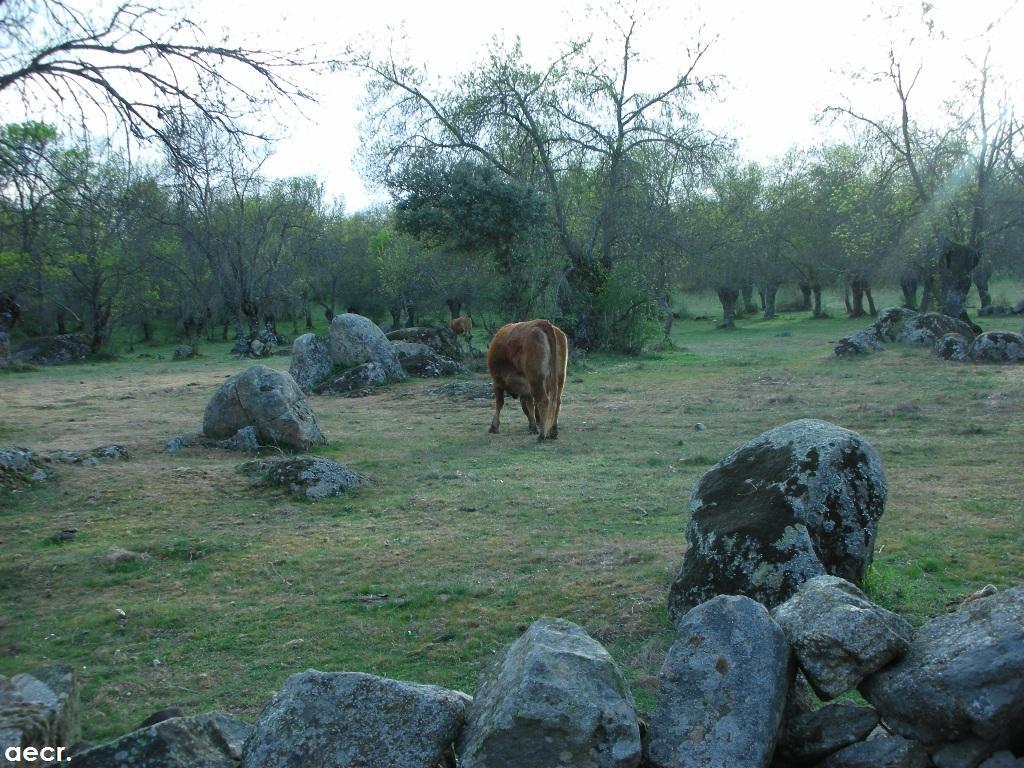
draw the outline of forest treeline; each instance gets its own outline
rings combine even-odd
[[[311,327],[312,316],[354,311],[394,326],[473,310],[506,321],[546,315],[565,327],[578,347],[637,351],[658,329],[668,333],[680,290],[713,290],[722,302],[723,326],[731,326],[737,310],[774,316],[780,286],[798,285],[807,312],[822,317],[821,291],[841,286],[851,316],[874,312],[873,286],[900,285],[907,306],[961,315],[973,284],[985,306],[991,274],[1024,276],[1024,161],[1022,125],[996,72],[982,59],[937,127],[918,121],[912,87],[919,72],[905,72],[894,52],[881,78],[896,117],[858,112],[853,105],[832,107],[826,117],[848,123],[850,140],[791,152],[768,163],[748,162],[734,141],[701,125],[700,99],[720,86],[700,73],[706,47],[696,46],[661,91],[637,90],[629,78],[636,60],[635,23],[623,24],[611,54],[587,41],[573,44],[546,68],[529,64],[518,45],[493,44],[479,66],[429,90],[421,68],[354,50],[334,65],[363,73],[367,83],[362,159],[368,176],[389,191],[392,203],[368,211],[349,211],[314,178],[268,178],[261,170],[272,147],[196,99],[177,99],[132,131],[162,150],[143,161],[106,141],[37,119],[0,126],[0,289],[19,303],[21,335],[81,333],[96,353],[117,339],[147,341],[159,330],[191,341],[254,336],[267,324],[291,323],[280,331]]]

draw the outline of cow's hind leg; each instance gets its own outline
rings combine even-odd
[[[531,387],[532,398],[535,405],[536,414],[535,416],[539,431],[538,441],[541,442],[547,439],[550,426],[549,398],[542,384]]]
[[[538,434],[538,420],[536,416],[536,408],[533,399],[527,395],[523,395],[520,399],[520,403],[523,411],[527,417],[529,422],[529,430],[530,434]]]
[[[495,406],[495,411],[489,431],[491,433],[495,434],[499,433],[500,421],[500,413],[504,403],[504,390],[496,385],[494,386]]]

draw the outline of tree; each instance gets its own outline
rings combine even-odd
[[[690,107],[695,94],[713,90],[714,82],[695,74],[708,46],[698,43],[679,73],[666,87],[652,91],[635,90],[631,77],[639,58],[635,42],[639,21],[634,15],[615,25],[619,55],[611,62],[599,59],[590,40],[575,42],[545,68],[535,70],[524,59],[520,45],[492,47],[484,64],[436,93],[427,89],[424,71],[390,58],[380,59],[369,52],[353,54],[347,63],[370,74],[367,138],[369,164],[385,182],[424,157],[441,156],[452,163],[471,158],[496,170],[501,176],[535,187],[544,194],[554,239],[564,264],[560,309],[577,345],[600,346],[609,340],[595,337],[600,296],[637,223],[622,215],[624,199],[644,181],[637,156],[650,146],[658,144],[688,167],[710,162],[722,141],[701,129]]]
[[[266,138],[266,134],[247,127],[242,119],[247,113],[265,108],[278,99],[300,101],[312,98],[287,77],[288,69],[305,64],[297,56],[238,46],[210,44],[197,22],[158,6],[126,0],[105,14],[85,9],[68,0],[5,0],[0,25],[0,102],[8,111],[18,101],[27,114],[41,116],[49,112],[69,116],[73,122],[102,118],[139,140],[157,140],[185,164],[190,160],[164,124],[167,110],[187,110],[218,129],[240,140],[253,137]]]

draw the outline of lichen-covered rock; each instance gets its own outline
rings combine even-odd
[[[82,337],[65,334],[56,336],[31,340],[22,345],[12,356],[14,361],[18,363],[28,363],[47,366],[74,363],[85,361],[90,353],[89,345]]]
[[[973,340],[976,334],[972,327],[962,320],[937,312],[930,312],[916,315],[906,320],[896,335],[895,341],[899,343],[921,345],[929,347],[933,347],[940,338],[949,333],[955,333],[963,336],[969,340]]]
[[[800,668],[819,696],[825,700],[834,698],[853,688],[866,676],[880,669],[906,652],[912,636],[912,628],[905,619],[870,602],[858,588],[844,579],[827,575],[812,578],[800,586],[796,594],[774,609],[772,616],[786,635]]]
[[[374,363],[381,367],[388,379],[401,380],[405,379],[406,375],[390,342],[377,325],[367,318],[360,315],[346,313],[333,317],[330,328],[328,342],[333,364],[348,368],[367,363]]]
[[[168,453],[176,453],[185,448],[190,447],[195,443],[193,437],[186,435],[181,435],[172,437],[165,441],[164,451]]]
[[[970,343],[967,338],[958,333],[950,333],[942,336],[935,344],[933,348],[934,353],[941,358],[952,361],[961,362],[966,362],[970,360],[969,353]]]
[[[928,768],[929,762],[927,751],[920,743],[897,736],[891,736],[858,742],[835,752],[818,765],[817,768]]]
[[[332,371],[333,366],[329,347],[326,341],[321,337],[312,333],[307,333],[296,338],[293,344],[289,372],[304,393],[311,393],[315,386],[328,377]]]
[[[0,450],[0,488],[16,488],[34,482],[40,482],[48,479],[49,475],[43,467],[43,461],[30,449],[9,445],[1,445]]]
[[[70,763],[77,768],[200,768],[237,768],[243,746],[253,727],[229,715],[217,711],[194,716],[170,718],[127,734],[115,740],[74,755]]]
[[[646,758],[654,768],[689,768],[696,765],[711,768],[765,768],[771,760],[781,724],[788,687],[793,673],[789,652],[783,633],[770,617],[765,607],[747,597],[721,595],[690,610],[677,625],[677,639],[669,651],[660,674],[658,705],[650,718]]]
[[[882,310],[871,327],[880,340],[892,342],[896,341],[905,324],[910,320],[918,316],[919,312],[902,307],[889,307]]]
[[[56,665],[14,675],[8,679],[0,674],[0,765],[7,765],[3,755],[9,747],[31,748],[54,747],[68,747],[78,739],[80,731],[80,712],[77,681],[71,668],[64,665]]]
[[[195,349],[191,346],[186,344],[181,344],[174,351],[172,357],[173,361],[180,361],[192,358],[196,355]]]
[[[989,331],[979,335],[970,346],[969,355],[970,359],[975,362],[1006,363],[1015,363],[1024,362],[1024,335],[1003,331]]]
[[[885,350],[873,326],[849,334],[840,339],[833,351],[835,357],[847,357]]]
[[[930,756],[935,768],[977,768],[991,753],[991,747],[984,741],[973,738],[944,744],[931,750]]]
[[[259,474],[268,485],[286,487],[293,495],[313,501],[340,495],[345,492],[362,486],[366,481],[361,475],[331,460],[313,457],[297,457],[277,459],[258,460],[247,462],[240,467],[240,471],[250,474]]]
[[[822,759],[842,748],[865,739],[879,723],[879,717],[875,709],[843,701],[830,704],[785,720],[775,757],[796,765],[809,765]]]
[[[404,357],[400,360],[404,369],[410,375],[421,377],[437,377],[468,373],[468,369],[463,365],[455,360],[438,354],[429,350],[422,354]]]
[[[824,421],[804,419],[769,430],[738,449],[706,472],[696,485],[690,502],[691,516],[686,531],[687,548],[679,574],[670,589],[669,612],[675,622],[690,608],[719,594],[746,594],[771,608],[789,598],[803,582],[818,575],[833,574],[859,584],[871,563],[878,522],[883,512],[887,493],[886,479],[876,452],[859,434]]]
[[[338,376],[320,383],[314,391],[319,394],[358,396],[370,394],[376,388],[385,384],[390,380],[386,371],[379,363],[369,362],[357,366],[346,371]]]
[[[314,415],[298,386],[290,375],[262,365],[254,365],[228,379],[211,399],[204,413],[203,434],[211,438],[230,438],[243,427],[252,426],[259,444],[298,449],[305,449],[326,442],[318,426]]]
[[[461,359],[461,354],[456,343],[455,337],[449,328],[445,327],[416,327],[393,330],[387,334],[387,338],[393,342],[397,341],[422,344],[427,346],[437,353],[446,357],[457,360]]]
[[[213,446],[230,451],[255,454],[260,452],[261,446],[259,442],[255,428],[251,426],[247,426],[240,429],[232,436],[223,440],[213,442]]]
[[[502,660],[480,676],[467,723],[457,744],[461,768],[496,768],[503,765],[521,768],[550,768],[574,766],[593,768],[632,768],[641,762],[640,732],[630,691],[617,667],[605,649],[576,624],[559,619],[539,619],[511,645]]]
[[[326,673],[310,670],[290,677],[264,708],[244,749],[241,768],[292,768],[297,765],[324,768],[363,768],[437,768],[463,722],[469,698],[465,694],[436,687],[390,680],[360,673]]]
[[[993,750],[1005,747],[1024,748],[1024,661],[1024,589],[1023,585],[966,603],[957,612],[934,618],[918,629],[907,653],[901,660],[866,679],[859,688],[865,698],[878,709],[884,721],[896,732],[932,746],[976,737],[990,744]]]

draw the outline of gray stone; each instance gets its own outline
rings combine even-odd
[[[979,316],[1000,316],[1013,314],[1013,308],[1007,305],[989,305],[979,308],[978,313]]]
[[[177,347],[174,351],[172,357],[173,361],[180,361],[190,359],[196,355],[195,349],[189,345],[183,344]]]
[[[102,558],[103,562],[110,566],[114,566],[127,563],[146,558],[144,554],[125,549],[118,547],[113,547],[106,552]]]
[[[359,673],[325,673],[309,670],[290,677],[262,711],[244,750],[241,768],[292,768],[300,765],[321,768],[437,768],[463,722],[469,698],[465,694],[436,687],[396,681]]]
[[[318,383],[324,380],[331,374],[333,366],[329,347],[326,341],[321,337],[312,333],[307,333],[296,338],[293,344],[289,372],[304,393],[310,393]]]
[[[891,736],[859,742],[835,752],[820,764],[818,768],[928,768],[929,764],[927,751],[921,744],[898,736]]]
[[[860,590],[848,581],[834,576],[825,575],[812,578],[801,585],[794,596],[774,609],[772,616],[782,629],[794,652],[798,664],[817,694],[824,700],[833,699],[854,687],[865,677],[906,653],[912,636],[912,628],[906,620],[894,613],[871,603]]]
[[[31,340],[22,345],[12,356],[15,363],[28,363],[47,366],[83,362],[89,357],[90,351],[88,343],[82,338],[77,336],[64,334],[56,336]]]
[[[57,450],[51,451],[46,454],[46,460],[65,464],[91,466],[97,465],[97,460],[130,460],[130,454],[125,446],[117,444],[102,446],[85,451]]]
[[[165,442],[165,452],[170,453],[176,453],[185,448],[190,447],[194,444],[194,440],[191,436],[183,435],[170,438]]]
[[[360,315],[345,313],[334,317],[331,323],[328,341],[332,361],[335,365],[348,368],[367,363],[376,363],[382,368],[387,378],[397,380],[405,379],[406,375],[390,342],[378,326],[368,319]]]
[[[4,766],[3,753],[9,747],[32,748],[69,746],[78,739],[80,731],[80,708],[77,682],[71,668],[64,665],[55,665],[17,674],[9,678],[0,675],[0,761]]]
[[[251,426],[247,426],[240,429],[231,437],[221,441],[216,442],[216,447],[226,450],[244,453],[259,453],[262,446],[260,445],[255,428]]]
[[[1024,768],[1024,757],[1020,758],[1016,757],[1013,753],[1004,750],[996,753],[980,764],[979,768]]]
[[[138,730],[75,755],[70,763],[76,768],[200,768],[238,768],[238,758],[252,727],[229,715],[218,712],[212,712],[194,716],[171,718]]]
[[[974,340],[976,334],[971,326],[962,320],[935,312],[917,314],[906,321],[899,330],[895,339],[898,343],[921,345],[929,347],[933,347],[940,338],[949,333],[955,333],[963,336],[970,341]]]
[[[538,620],[510,646],[502,659],[480,675],[467,724],[459,738],[458,751],[460,768],[496,768],[503,765],[524,768],[584,767],[589,768],[634,768],[641,761],[641,742],[638,722],[629,689],[615,663],[604,648],[577,625],[564,620],[547,618]]]
[[[991,754],[992,749],[984,740],[970,738],[961,741],[944,744],[933,750],[931,754],[932,761],[936,768],[977,768],[984,759]]]
[[[313,501],[336,496],[359,487],[365,484],[365,478],[353,471],[331,460],[312,457],[259,460],[247,462],[239,468],[247,474],[259,474],[268,485],[285,487],[294,495]]]
[[[696,765],[711,768],[763,768],[770,763],[779,732],[793,669],[787,644],[780,628],[772,621],[765,607],[747,597],[721,595],[690,610],[677,624],[677,639],[670,649],[661,671],[658,703],[650,720],[646,759],[656,768],[689,768]]]
[[[438,354],[429,349],[424,353],[400,358],[403,369],[410,375],[420,377],[438,377],[469,373],[468,369],[463,365],[455,360]]]
[[[407,358],[430,353],[434,351],[431,347],[423,343],[407,341],[391,341],[392,347],[400,361]]]
[[[966,337],[956,333],[950,333],[942,336],[934,345],[933,350],[936,355],[944,359],[959,362],[966,362],[970,360],[969,352],[970,344]]]
[[[439,326],[437,327],[418,327],[397,329],[387,333],[386,337],[392,341],[399,341],[426,345],[437,353],[446,357],[457,360],[461,360],[461,354],[454,335],[448,326]]]
[[[371,362],[359,365],[346,371],[341,375],[321,383],[314,390],[319,394],[325,394],[355,396],[370,394],[375,388],[386,384],[389,380],[386,370],[379,364]]]
[[[971,360],[975,362],[1006,363],[1015,363],[1024,362],[1024,335],[1005,331],[989,331],[979,335],[970,347],[969,354]]]
[[[834,348],[833,353],[835,357],[847,357],[871,353],[878,351],[884,351],[884,347],[874,327],[865,329],[851,333],[841,338]]]
[[[205,410],[203,424],[203,434],[211,438],[228,438],[244,427],[253,426],[259,444],[304,450],[326,441],[301,390],[289,374],[261,365],[255,365],[229,378],[212,397]]]
[[[886,479],[876,452],[860,435],[824,421],[804,419],[769,430],[727,456],[703,475],[696,485],[690,502],[691,516],[686,529],[687,548],[680,571],[669,593],[669,612],[676,622],[688,609],[718,594],[744,594],[772,607],[789,598],[804,581],[818,575],[833,574],[859,584],[871,563],[878,521],[883,513],[887,490]]]
[[[813,763],[848,745],[864,740],[879,723],[879,716],[874,709],[844,701],[830,704],[815,710],[800,714],[785,721],[776,754],[780,758],[798,765],[805,765]]]
[[[907,654],[899,661],[866,679],[860,687],[861,694],[878,709],[888,727],[896,732],[933,746],[974,738],[982,739],[994,749],[1024,747],[1024,621],[1024,584],[966,603],[955,613],[936,617],[919,628]]]
[[[918,316],[919,312],[902,307],[887,307],[880,312],[872,326],[878,338],[882,341],[895,342],[903,327],[909,320]]]
[[[49,475],[43,467],[41,459],[30,449],[9,445],[1,445],[0,450],[0,487],[16,488],[34,482],[43,481],[49,478]]]

